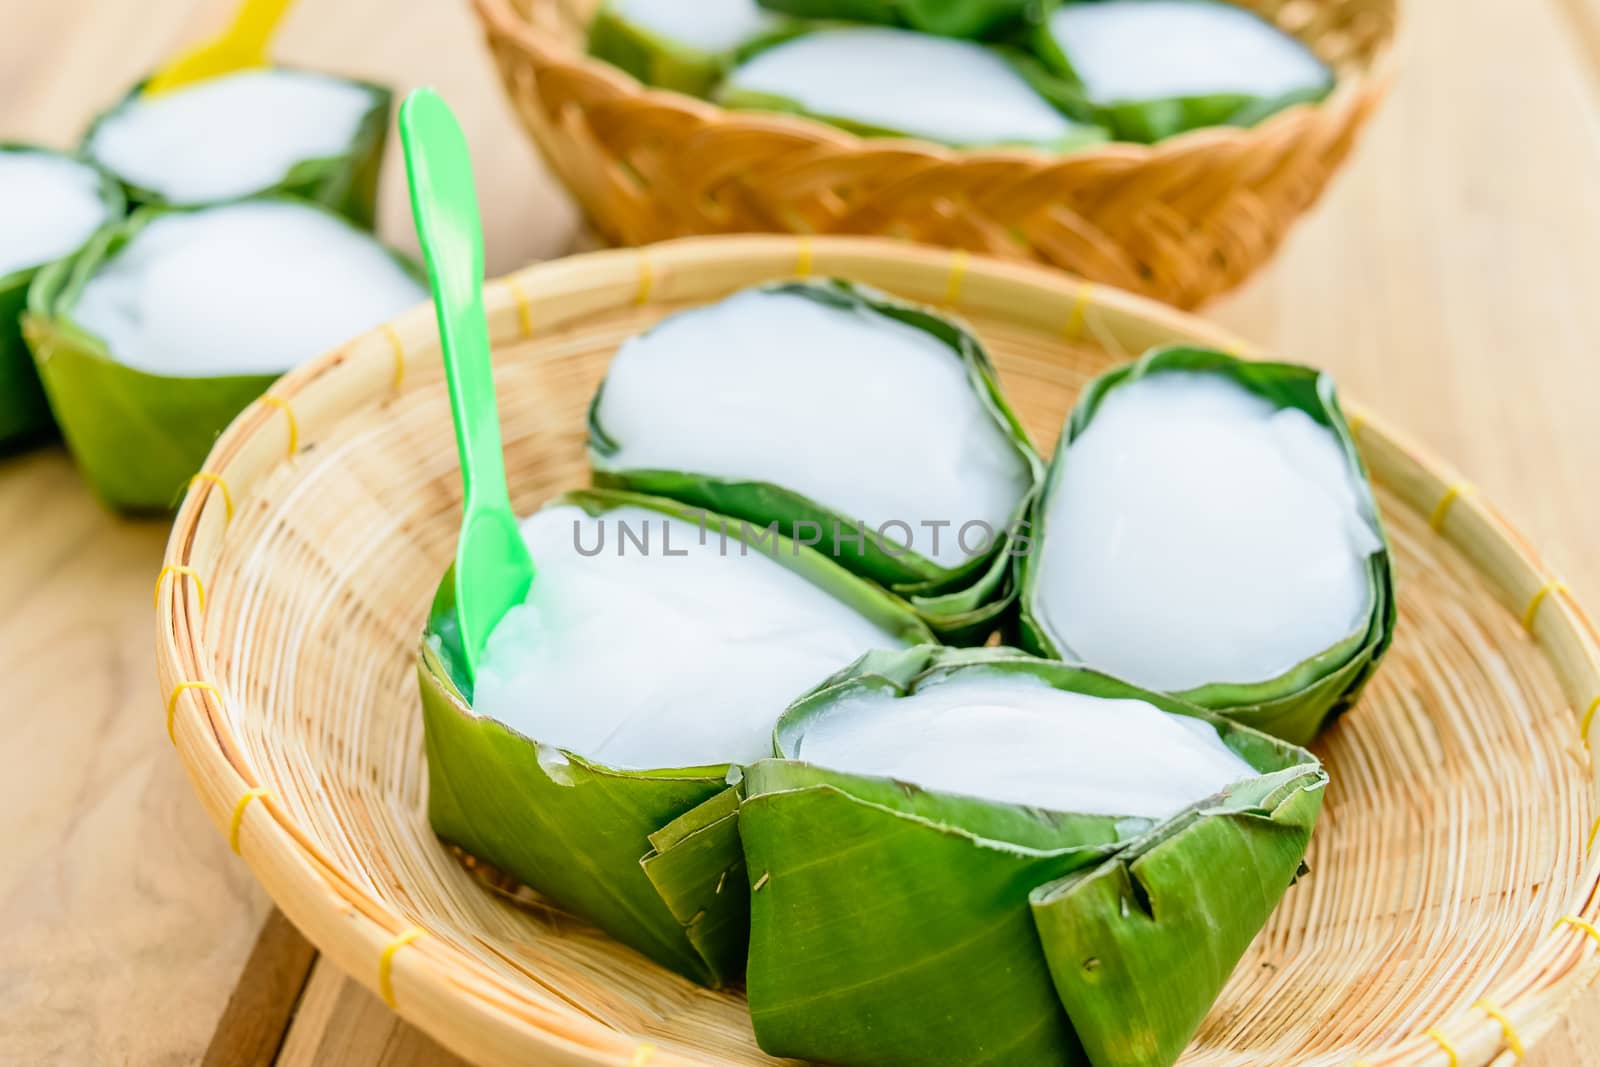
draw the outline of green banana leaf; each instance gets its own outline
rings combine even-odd
[[[1397,614],[1390,548],[1364,466],[1340,407],[1332,379],[1316,370],[1292,364],[1246,361],[1212,350],[1174,346],[1154,349],[1135,362],[1102,375],[1086,387],[1066,426],[1045,485],[1035,504],[1031,526],[1033,550],[1017,559],[1020,612],[1016,642],[1042,657],[1073,659],[1073,654],[1043,622],[1036,606],[1037,568],[1033,561],[1049,532],[1046,519],[1051,491],[1057,480],[1069,445],[1088,427],[1104,397],[1117,386],[1168,369],[1220,374],[1281,407],[1298,409],[1334,433],[1351,468],[1359,475],[1359,505],[1383,544],[1368,560],[1367,570],[1371,591],[1371,608],[1365,625],[1337,644],[1304,661],[1275,679],[1249,684],[1213,684],[1176,694],[1181,698],[1294,744],[1307,745],[1325,726],[1355,703],[1392,641]]]
[[[1116,141],[1152,143],[1184,132],[1210,126],[1249,127],[1297,104],[1319,102],[1331,92],[1335,81],[1330,71],[1322,82],[1268,98],[1235,92],[1176,97],[1127,100],[1097,100],[1090,97],[1061,42],[1053,35],[1047,18],[1026,32],[1033,61],[1023,60],[1017,66],[1038,91],[1066,113],[1105,128]],[[1212,4],[1216,0],[1192,0],[1198,4]]]
[[[362,118],[346,150],[337,156],[303,160],[294,164],[277,182],[249,194],[249,198],[268,196],[286,196],[322,205],[369,231],[374,228],[379,178],[388,131],[393,92],[383,85],[352,79],[341,79],[371,92],[373,104]],[[173,203],[157,191],[120,179],[113,171],[125,190],[130,206],[195,207],[208,205],[195,203]],[[84,134],[81,151],[92,159],[92,143],[98,127],[141,96],[146,81],[139,82],[115,106],[96,118]],[[294,68],[279,66],[273,69],[289,70]]]
[[[637,771],[613,769],[526,737],[498,722],[473,715],[454,618],[454,583],[447,573],[434,602],[418,661],[429,776],[429,818],[437,835],[492,864],[668,968],[715,988],[742,980],[748,928],[748,885],[738,838],[738,792],[728,786],[729,765]],[[773,558],[909,641],[932,640],[928,631],[907,607],[875,587],[840,570],[820,554],[780,541]],[[623,506],[644,507],[674,517],[684,510],[673,502],[625,492],[584,490],[567,494],[550,505],[576,504],[595,516]],[[707,515],[706,528],[734,538],[739,530],[729,520]]]
[[[98,232],[77,254],[41,269],[29,289],[23,331],[40,378],[66,442],[87,482],[108,507],[131,514],[157,514],[171,511],[191,477],[198,472],[221,430],[273,383],[278,375],[180,377],[151,374],[116,361],[103,340],[73,322],[73,311],[87,281],[149,223],[166,214],[199,210],[147,206]],[[420,282],[424,277],[416,264],[391,251],[390,256]]]
[[[933,1063],[1083,1067],[1165,1067],[1175,1061],[1280,897],[1298,875],[1327,778],[1311,754],[1201,710],[1085,670],[996,649],[912,649],[869,656],[792,705],[775,732],[776,757],[743,770],[739,822],[752,889],[747,991],[757,1038],[767,1053],[868,1067],[920,1067]],[[925,683],[965,671],[1026,674],[1065,691],[1138,700],[1213,724],[1228,747],[1261,773],[1162,822],[1064,814],[934,793],[901,783],[832,772],[786,758],[812,722],[864,688],[909,694]]]
[[[807,18],[876,23],[902,26],[934,34],[971,39],[983,38],[1038,17],[1057,0],[969,0],[758,0],[767,9]]]
[[[775,521],[782,536],[793,538],[797,528],[820,531],[819,549],[846,568],[877,583],[909,602],[946,643],[980,642],[988,637],[1013,599],[1010,531],[1026,519],[1033,495],[1026,494],[989,550],[953,570],[889,543],[875,531],[866,529],[861,548],[855,541],[858,520],[829,509],[826,504],[773,483],[670,470],[621,469],[614,460],[623,445],[616,433],[605,426],[600,415],[605,386],[603,382],[591,405],[589,415],[589,454],[596,484],[622,487],[679,501],[765,527]],[[822,282],[791,282],[765,287],[767,291],[800,296],[830,307],[881,314],[938,338],[965,367],[973,392],[1028,466],[1036,483],[1043,477],[1043,464],[1001,390],[994,368],[979,341],[955,323],[862,286],[835,279]]]
[[[0,448],[45,432],[54,426],[49,406],[22,335],[21,320],[27,301],[27,291],[42,264],[0,276]],[[106,206],[107,223],[122,218],[125,205],[120,187],[108,176],[102,176],[101,196]],[[0,153],[36,153],[63,156],[93,169],[92,162],[40,147],[18,143],[0,142]]]
[[[627,19],[610,3],[605,3],[595,15],[588,32],[588,52],[631,74],[647,85],[674,90],[702,98],[708,98],[716,86],[746,53],[795,35],[800,29],[797,25],[775,18],[772,26],[734,48],[723,51],[706,51],[666,38]]]

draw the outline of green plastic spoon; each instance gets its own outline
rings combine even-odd
[[[434,298],[464,487],[463,516],[454,569],[456,608],[468,675],[474,678],[487,637],[509,609],[525,600],[535,571],[511,505],[506,478],[482,290],[484,259],[480,217],[468,149],[459,124],[443,99],[431,89],[417,89],[406,98],[399,111],[399,129],[406,163],[412,210]]]

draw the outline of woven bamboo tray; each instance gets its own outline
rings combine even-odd
[[[917,141],[864,139],[811,119],[725,110],[682,94],[648,90],[626,73],[584,54],[585,28],[598,0],[474,0],[510,101],[548,162],[574,193],[599,233],[613,243],[636,245],[682,236],[743,232],[885,235],[1018,260],[1035,260],[1182,307],[1192,307],[1240,283],[1272,255],[1295,220],[1317,200],[1386,90],[1399,0],[1238,0],[1307,42],[1338,74],[1339,86],[1325,103],[1286,111],[1253,129],[1207,128],[1151,146],[1113,144],[1061,156],[1026,150],[959,151]]]
[[[225,433],[181,506],[157,586],[160,667],[169,731],[211,817],[287,915],[329,956],[443,1044],[481,1063],[676,1067],[760,1064],[739,994],[705,992],[514,888],[472,872],[430,834],[413,652],[433,589],[452,556],[460,498],[450,419],[430,309],[423,307],[288,376]],[[1587,739],[1600,688],[1597,638],[1577,606],[1526,545],[1474,492],[1363,413],[1351,421],[1378,486],[1399,569],[1401,618],[1395,648],[1362,702],[1318,744],[1333,778],[1309,857],[1313,873],[1295,886],[1241,965],[1184,1062],[1190,1065],[1502,1065],[1551,1031],[1600,969],[1600,856],[1590,855],[1599,807]],[[1046,271],[880,240],[729,237],[599,253],[533,267],[488,287],[512,492],[522,512],[587,479],[584,411],[616,345],[669,312],[752,283],[798,275],[843,275],[961,315],[988,345],[1019,413],[1046,454],[1078,390],[1091,375],[1158,342],[1237,346],[1215,327],[1152,303]]]

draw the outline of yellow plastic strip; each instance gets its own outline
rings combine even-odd
[[[1558,929],[1565,924],[1582,932],[1600,947],[1600,928],[1576,915],[1570,915],[1559,918],[1554,925],[1553,929]]]
[[[392,971],[394,955],[402,948],[417,940],[424,932],[421,928],[412,926],[402,932],[387,944],[381,953],[378,965],[378,981],[380,993],[385,1003],[392,1009],[397,1008],[392,982]]]
[[[1448,1067],[1460,1067],[1460,1058],[1455,1048],[1442,1032],[1436,1028],[1429,1028],[1424,1032],[1426,1036],[1432,1039],[1444,1052],[1448,1059]]]
[[[217,486],[221,492],[225,507],[225,518],[231,522],[234,512],[234,507],[231,493],[224,479],[219,475],[210,472],[202,471],[191,477],[189,484],[191,489],[196,482],[204,482]]]
[[[248,790],[243,794],[233,810],[228,833],[228,842],[231,850],[237,855],[240,851],[240,845],[239,840],[243,817],[248,804],[252,800],[269,796],[271,791],[262,787],[257,787]]]
[[[636,1049],[630,1061],[630,1067],[645,1067],[654,1058],[656,1047],[648,1043],[641,1043]]]
[[[1551,579],[1545,582],[1536,592],[1531,599],[1522,617],[1522,624],[1525,630],[1531,631],[1539,610],[1547,598],[1552,594],[1558,594],[1568,592],[1567,586],[1559,580]]]
[[[288,428],[288,454],[291,458],[298,452],[299,432],[296,417],[288,401],[280,396],[265,395],[260,398],[260,403],[277,408],[283,412],[287,420]]]
[[[952,256],[944,304],[951,307],[955,306],[959,301],[969,258],[968,252],[962,250],[956,250]]]
[[[405,351],[403,342],[395,328],[389,324],[383,324],[381,331],[391,346],[394,367],[393,388],[398,392],[403,385],[405,377]]]
[[[1072,307],[1063,331],[1065,338],[1068,342],[1075,342],[1081,337],[1085,323],[1091,290],[1088,282],[1079,282],[1076,288]]]
[[[814,258],[811,239],[807,236],[799,236],[797,243],[797,255],[794,273],[801,278],[808,278],[812,274]]]
[[[1525,1057],[1525,1048],[1515,1028],[1505,1013],[1488,1000],[1480,1000],[1473,1006],[1482,1010],[1491,1018],[1498,1022],[1502,1030],[1506,1045],[1519,1061]]]
[[[1477,488],[1467,483],[1457,483],[1448,487],[1443,497],[1434,509],[1429,518],[1429,526],[1436,533],[1441,532],[1448,513],[1453,504],[1460,498],[1475,493]]]
[[[1600,817],[1597,817],[1591,826],[1588,836],[1586,846],[1586,854],[1592,851],[1596,842],[1597,836],[1600,836]]]
[[[178,684],[174,689],[168,699],[166,722],[169,739],[175,743],[175,732],[174,727],[175,715],[178,699],[185,690],[209,691],[220,703],[221,699],[220,691],[212,683],[201,681],[186,681]]]
[[[1580,733],[1584,744],[1586,748],[1590,747],[1589,731],[1597,711],[1600,710],[1600,696],[1597,696],[1588,706],[1581,719],[1580,726]]]
[[[158,574],[155,585],[154,602],[155,606],[159,607],[160,594],[163,582],[168,575],[184,575],[190,578],[195,584],[197,588],[199,607],[204,611],[205,599],[205,592],[203,583],[197,571],[189,565],[164,565]]]
[[[638,282],[634,301],[636,305],[643,306],[649,302],[654,286],[654,271],[648,256],[641,253],[638,257]]]
[[[517,312],[520,336],[524,340],[533,336],[533,321],[531,303],[521,284],[515,276],[505,278],[505,283],[512,294]]]

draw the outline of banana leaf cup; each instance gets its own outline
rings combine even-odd
[[[870,655],[796,702],[777,724],[774,758],[744,769],[738,823],[752,889],[747,992],[758,1041],[770,1054],[866,1067],[920,1067],[933,1063],[1092,1067],[1165,1067],[1176,1060],[1285,890],[1304,871],[1302,861],[1328,778],[1311,754],[1192,706],[1094,673],[1003,649],[920,649]],[[1072,814],[934,791],[888,779],[843,773],[790,758],[817,727],[862,693],[903,698],[961,678],[1024,678],[1064,692],[1145,703],[1213,726],[1223,745],[1257,773],[1165,819]]]
[[[239,189],[217,197],[171,197],[139,178],[119,173],[115,167],[99,158],[95,145],[103,130],[140,103],[146,82],[133,86],[122,100],[95,119],[83,136],[82,151],[115,176],[124,188],[130,206],[196,207],[249,197],[286,196],[322,205],[370,231],[374,227],[379,178],[386,141],[393,93],[389,88],[373,83],[275,65],[270,71],[311,74],[357,88],[370,95],[370,104],[357,121],[343,149],[337,153],[294,161],[284,170],[248,189]]]
[[[1043,464],[1001,390],[994,368],[979,342],[958,325],[924,309],[901,303],[873,290],[842,280],[814,283],[783,283],[756,291],[796,296],[827,308],[881,316],[935,338],[964,369],[974,402],[980,405],[988,425],[1008,444],[1029,484],[1002,526],[984,530],[987,546],[958,565],[949,567],[916,551],[915,532],[893,536],[884,522],[879,529],[791,488],[755,477],[731,477],[692,471],[630,467],[620,458],[627,441],[622,430],[606,422],[606,382],[597,393],[589,412],[589,451],[595,482],[673,499],[764,527],[772,523],[783,537],[807,540],[845,568],[876,583],[909,602],[946,644],[979,643],[992,633],[1014,597],[1011,560],[1015,532],[1027,518],[1036,486],[1043,477]],[[966,537],[954,524],[945,537]],[[816,432],[835,433],[825,421]]]
[[[74,311],[87,283],[145,228],[164,216],[202,212],[213,208],[183,209],[147,206],[97,233],[77,254],[42,269],[29,287],[23,330],[42,384],[68,446],[87,482],[108,507],[135,515],[170,512],[192,476],[199,471],[219,432],[261,394],[283,373],[204,376],[181,376],[153,373],[119,362],[104,339],[75,322]],[[283,196],[248,202],[296,204],[334,218],[364,241],[375,242],[369,233],[327,209]],[[386,248],[386,255],[418,284],[418,298],[422,295],[420,267]]]
[[[588,52],[631,74],[645,84],[706,98],[745,54],[799,32],[796,25],[774,13],[751,20],[749,25],[731,28],[729,37],[710,47],[687,42],[656,31],[627,16],[613,0],[607,0],[596,13],[588,31]]]
[[[28,288],[44,264],[36,263],[0,275],[0,448],[50,430],[54,426],[49,405],[22,334],[21,319],[26,306]],[[125,205],[120,186],[88,162],[43,148],[15,143],[0,143],[0,156],[24,153],[44,155],[74,162],[99,174],[99,194],[104,207],[104,222],[112,222],[122,217]]]
[[[1341,409],[1331,377],[1312,369],[1292,364],[1246,361],[1216,351],[1184,347],[1154,349],[1136,362],[1104,374],[1086,388],[1068,421],[1031,520],[1032,551],[1018,557],[1019,610],[1017,644],[1041,656],[1070,660],[1084,659],[1051,624],[1043,603],[1040,576],[1051,535],[1049,516],[1052,498],[1071,459],[1068,450],[1089,428],[1106,397],[1118,388],[1170,370],[1220,376],[1281,410],[1295,409],[1332,434],[1348,476],[1355,512],[1371,531],[1377,548],[1365,557],[1367,611],[1359,625],[1341,639],[1268,680],[1239,683],[1217,682],[1176,691],[1177,697],[1294,744],[1308,744],[1331,721],[1354,703],[1391,644],[1396,620],[1396,603],[1390,550],[1367,474]]]
[[[492,864],[660,964],[707,986],[718,987],[742,981],[748,933],[748,890],[738,838],[738,792],[728,784],[729,764],[643,770],[617,769],[541,742],[473,711],[473,687],[466,677],[454,620],[453,582],[447,573],[434,602],[418,661],[429,778],[429,819],[439,837]],[[815,551],[780,539],[771,546],[772,559],[909,643],[932,640],[928,631],[906,605],[838,567]],[[681,518],[681,505],[630,493],[587,489],[567,494],[550,505],[576,504],[593,517],[630,505]],[[741,536],[737,524],[721,517],[696,515],[703,529],[732,539]]]
[[[903,26],[929,33],[964,38],[982,38],[1018,25],[1046,5],[1039,0],[760,0],[763,7],[799,17],[885,24]]]

